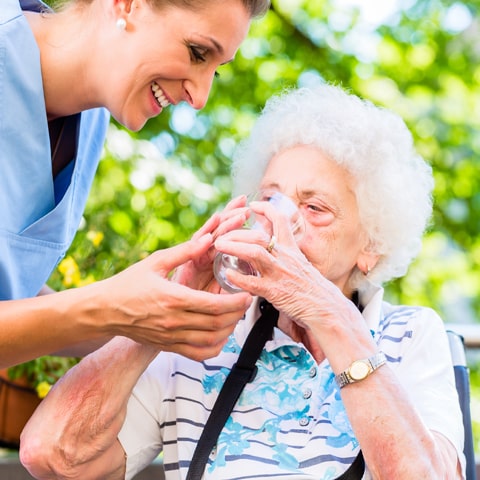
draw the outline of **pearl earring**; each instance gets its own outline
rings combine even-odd
[[[125,19],[123,18],[119,18],[116,22],[116,27],[120,30],[124,31],[126,29],[127,23]]]

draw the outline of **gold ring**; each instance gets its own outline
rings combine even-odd
[[[270,239],[269,243],[266,248],[266,249],[268,253],[271,253],[275,247],[276,242],[276,238],[275,235],[272,235]]]

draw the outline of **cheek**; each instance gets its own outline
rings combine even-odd
[[[325,232],[319,232],[313,229],[307,229],[305,233],[298,242],[299,247],[302,252],[313,265],[320,269],[319,266],[324,265],[332,255],[332,252],[335,247],[334,242],[334,237]]]

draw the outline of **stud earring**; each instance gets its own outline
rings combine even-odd
[[[125,19],[123,18],[118,18],[116,22],[116,26],[119,30],[123,31],[126,29],[127,23]]]

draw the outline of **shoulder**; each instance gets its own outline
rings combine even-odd
[[[437,312],[433,309],[429,307],[400,305],[393,305],[384,301],[382,304],[382,313],[380,323],[380,327],[382,330],[392,328],[396,326],[408,325],[412,327],[419,328],[425,327],[428,328],[434,328],[439,326],[443,326],[443,321]]]
[[[442,320],[435,310],[427,307],[398,305],[392,305],[387,302],[383,302],[382,309],[382,314],[378,330],[375,335],[378,343],[381,349],[392,358],[399,362],[410,352],[429,348],[433,345],[441,345],[441,349],[444,350],[447,341],[445,326]]]
[[[14,19],[19,17],[23,17],[22,11],[43,12],[51,10],[50,7],[43,2],[39,0],[2,0],[2,7],[0,10],[0,25],[8,22]]]
[[[3,0],[2,4],[2,8],[0,10],[0,26],[23,14],[18,0]]]

